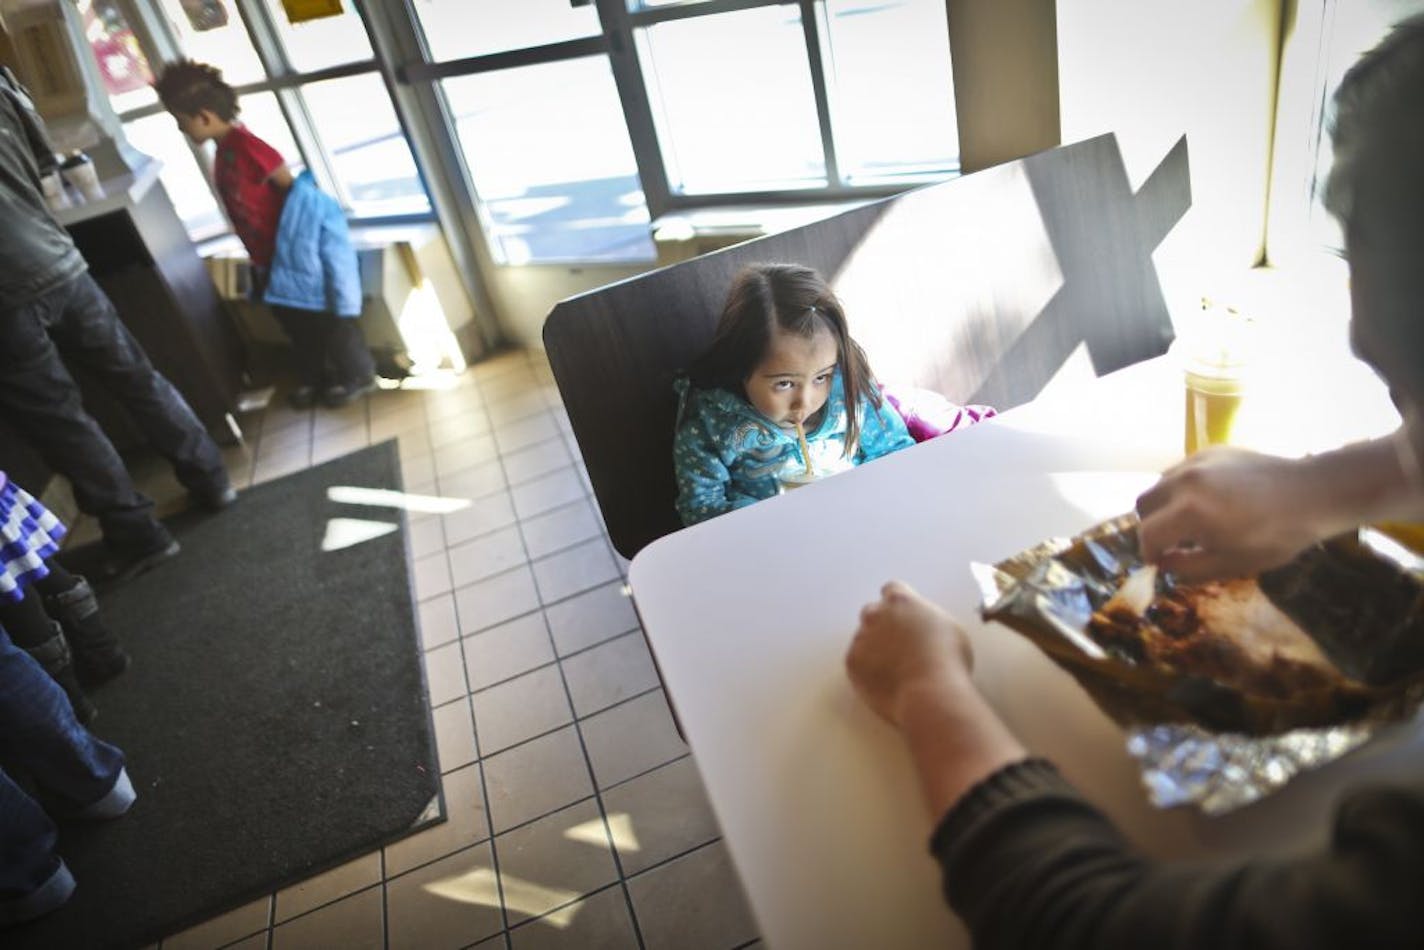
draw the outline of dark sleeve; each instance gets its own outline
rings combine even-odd
[[[940,822],[930,846],[942,868],[944,896],[972,933],[976,950],[1065,950],[1069,948],[1258,950],[1363,947],[1424,947],[1424,788],[1382,788],[1351,792],[1337,810],[1328,849],[1305,856],[1207,864],[1157,863],[1137,854],[1111,822],[1042,759],[1031,759],[1003,768],[970,791]]]
[[[5,96],[14,109],[21,132],[35,159],[39,175],[44,176],[58,167],[58,161],[41,120],[23,86],[19,85],[12,72],[6,66],[0,69],[0,96]]]

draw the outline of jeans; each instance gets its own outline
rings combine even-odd
[[[300,383],[321,392],[332,386],[354,389],[371,382],[374,375],[374,364],[357,319],[340,317],[330,313],[311,311],[270,304],[274,316],[292,342],[295,365]]]
[[[13,766],[29,774],[36,784],[63,806],[77,812],[113,793],[125,763],[121,750],[92,736],[75,719],[66,695],[38,663],[0,631],[0,757],[8,768]],[[25,902],[60,872],[61,861],[55,851],[57,828],[47,813],[4,770],[0,768],[0,924],[23,914]]]
[[[20,307],[0,307],[0,412],[36,448],[49,466],[70,480],[80,510],[97,518],[109,547],[122,552],[147,552],[167,542],[167,532],[153,517],[153,501],[138,491],[112,442],[82,406],[79,388],[64,362],[84,366],[126,411],[153,447],[171,463],[180,482],[194,491],[228,483],[220,451],[180,393],[154,368],[99,286],[87,272]]]

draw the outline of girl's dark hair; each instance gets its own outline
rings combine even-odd
[[[210,111],[225,122],[232,122],[240,112],[235,91],[223,80],[221,71],[213,66],[185,59],[167,65],[153,85],[163,107],[171,113],[193,116],[204,110]]]
[[[814,269],[795,264],[763,263],[746,267],[735,276],[710,346],[688,371],[692,383],[701,388],[720,388],[745,399],[745,381],[767,354],[774,329],[808,339],[824,328],[832,334],[838,345],[837,365],[842,378],[847,416],[846,457],[854,454],[860,434],[859,402],[863,395],[878,409],[882,400],[861,347],[850,337],[843,308],[829,286]]]

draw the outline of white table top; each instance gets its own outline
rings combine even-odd
[[[808,487],[660,539],[635,557],[629,577],[644,628],[762,932],[774,950],[967,947],[967,936],[940,898],[938,870],[926,851],[931,824],[900,739],[855,699],[842,660],[860,610],[889,578],[904,579],[964,622],[976,652],[975,681],[1030,749],[1049,756],[1145,850],[1159,856],[1246,853],[1306,846],[1321,840],[1331,797],[1361,775],[1406,770],[1424,741],[1412,725],[1240,812],[1210,820],[1190,811],[1161,812],[1148,805],[1119,730],[1070,678],[1015,632],[979,621],[970,561],[992,562],[1054,535],[1069,535],[1130,508],[1158,471],[1181,457],[1182,411],[1181,375],[1163,358],[1039,400],[965,432],[951,434]],[[1314,396],[1299,389],[1284,414],[1306,415],[1313,438],[1332,440],[1340,430],[1369,437],[1392,427],[1381,389],[1355,368],[1341,376],[1348,394],[1310,371]]]

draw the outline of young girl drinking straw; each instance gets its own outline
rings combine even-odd
[[[676,384],[680,405],[674,448],[679,514],[687,526],[779,493],[783,480],[794,485],[802,475],[831,474],[914,444],[901,417],[883,401],[861,348],[850,338],[843,309],[828,285],[813,269],[793,264],[757,264],[742,270],[734,280],[711,346]]]

